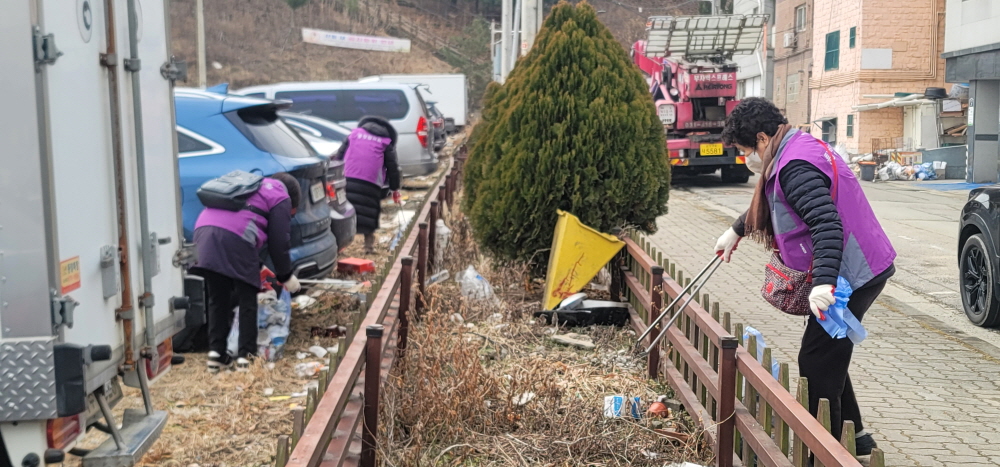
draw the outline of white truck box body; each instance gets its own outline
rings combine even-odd
[[[467,80],[465,74],[386,74],[362,78],[360,81],[387,81],[408,84],[421,84],[428,88],[418,88],[424,100],[435,102],[437,107],[445,117],[454,119],[456,127],[466,126],[468,110]]]
[[[127,347],[118,310],[122,305],[123,280],[118,256],[119,220],[113,145],[112,91],[118,95],[125,225],[128,231],[128,272],[134,328],[133,348],[138,367],[146,367],[139,350],[145,346],[145,326],[153,325],[156,348],[184,326],[184,309],[174,309],[172,299],[185,296],[185,273],[171,261],[182,245],[172,83],[160,70],[169,61],[167,0],[136,0],[141,115],[148,231],[159,239],[144,260],[141,228],[140,186],[132,75],[124,60],[130,58],[128,0],[37,0],[10,2],[0,20],[0,85],[6,90],[5,109],[0,114],[0,135],[5,147],[0,176],[0,351],[0,432],[12,464],[17,465],[30,453],[42,454],[46,450],[45,422],[57,418],[57,372],[52,349],[67,345],[111,347],[111,359],[86,363],[83,379],[86,392],[103,391],[117,378]],[[109,88],[109,68],[100,62],[108,49],[107,3],[113,4],[117,52],[108,62],[117,67],[118,87]],[[75,302],[72,327],[58,324],[51,305],[53,295]],[[33,27],[42,35],[50,35],[60,54],[47,64],[37,62],[39,38],[32,35]],[[140,298],[147,292],[153,294],[152,323],[147,323]],[[145,288],[143,269],[148,261],[152,288]],[[31,373],[31,379],[4,378],[14,372]],[[131,371],[124,380],[138,385],[139,376]],[[102,253],[115,256],[102,267]]]

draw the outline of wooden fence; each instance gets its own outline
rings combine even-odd
[[[428,268],[433,266],[433,242],[436,220],[443,215],[445,206],[453,206],[456,187],[460,182],[461,170],[467,153],[464,146],[456,151],[449,170],[428,193],[424,203],[391,259],[379,273],[379,278],[366,300],[367,308],[365,314],[355,313],[348,330],[348,337],[341,339],[338,353],[330,355],[329,370],[320,371],[318,390],[309,390],[306,407],[292,410],[293,433],[278,438],[275,466],[280,467],[306,467],[375,466],[379,402],[379,393],[396,358],[402,358],[405,353],[411,308],[419,315],[424,305],[423,296]],[[417,284],[413,283],[414,265],[417,273]],[[411,291],[415,286],[416,294],[411,301]]]
[[[789,393],[789,365],[781,364],[778,378],[773,377],[771,348],[764,348],[761,361],[745,349],[758,349],[754,336],[743,342],[743,324],[733,322],[729,312],[720,313],[720,306],[705,293],[695,297],[667,333],[668,347],[665,342],[648,354],[649,376],[653,379],[666,378],[689,413],[705,430],[708,440],[715,448],[717,466],[805,467],[811,453],[816,466],[838,466],[857,467],[861,465],[854,455],[856,451],[853,421],[844,422],[842,441],[838,441],[830,433],[829,400],[820,399],[818,419],[810,415],[808,408],[808,386],[806,378],[798,378],[796,397]],[[630,303],[631,323],[637,332],[643,332],[662,312],[673,318],[678,308],[663,310],[664,301],[676,298],[691,281],[678,267],[637,233],[632,232],[624,238],[627,247],[608,265],[612,273],[611,297]],[[883,453],[876,448],[871,455],[870,467],[885,467]],[[649,339],[659,334],[658,328]]]

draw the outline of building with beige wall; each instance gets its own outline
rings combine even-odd
[[[773,23],[775,41],[774,46],[773,101],[788,119],[791,124],[797,126],[808,125],[810,121],[810,94],[808,85],[813,63],[812,28],[813,0],[776,0],[776,14]]]
[[[871,152],[873,138],[901,138],[903,134],[903,109],[898,107],[859,111],[858,106],[888,101],[896,93],[922,93],[928,87],[945,87],[944,61],[940,57],[944,44],[944,14],[945,0],[916,0],[908,3],[891,0],[814,0],[812,20],[812,75],[808,83],[810,95],[809,103],[813,134],[827,141],[842,145],[852,154]]]

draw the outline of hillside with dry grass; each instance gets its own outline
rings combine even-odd
[[[209,86],[227,81],[234,88],[281,81],[302,80],[352,80],[371,75],[387,73],[447,73],[455,71],[455,67],[436,57],[432,51],[414,42],[409,54],[353,50],[302,43],[301,28],[305,27],[368,35],[385,35],[386,24],[366,18],[366,9],[354,2],[351,8],[324,2],[314,1],[294,10],[283,0],[210,0],[204,2],[206,39],[207,75]],[[172,38],[173,53],[189,63],[188,85],[197,85],[197,75],[195,0],[174,0],[171,4]]]

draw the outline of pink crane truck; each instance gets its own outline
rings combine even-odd
[[[737,63],[733,61],[733,55],[753,55],[761,41],[768,15],[714,15],[710,16],[653,16],[647,20],[647,39],[635,42],[631,51],[633,61],[647,77],[653,99],[666,134],[670,162],[676,174],[711,174],[721,169],[722,181],[729,183],[746,183],[752,173],[745,167],[745,159],[736,148],[723,144],[721,134],[725,120],[737,103]]]

